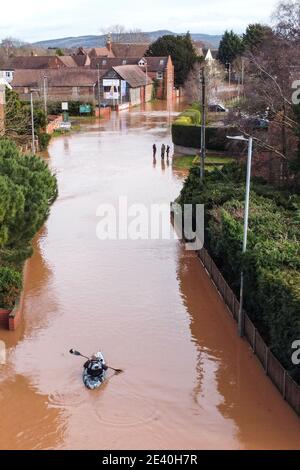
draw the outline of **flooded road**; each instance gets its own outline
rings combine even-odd
[[[215,449],[300,448],[300,422],[267,378],[246,343],[238,339],[235,326],[219,296],[196,257],[175,240],[100,241],[96,236],[97,210],[100,204],[116,204],[120,195],[127,196],[129,203],[165,203],[174,200],[182,185],[182,176],[174,172],[171,165],[152,164],[152,144],[170,143],[170,124],[173,114],[164,110],[164,103],[115,115],[111,121],[84,125],[80,133],[53,139],[49,149],[49,165],[57,173],[60,195],[52,208],[50,217],[35,241],[35,254],[28,263],[25,286],[25,309],[22,325],[17,332],[0,331],[0,338],[7,343],[8,363],[0,368],[0,449],[133,449]],[[88,356],[101,348],[109,364],[126,370],[122,375],[109,375],[109,379],[101,389],[91,392],[84,388],[81,379],[82,359],[71,356],[68,351],[72,346]]]

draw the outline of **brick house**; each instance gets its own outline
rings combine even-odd
[[[90,69],[96,69],[99,67],[100,71],[105,71],[109,70],[113,67],[131,65],[137,65],[147,76],[153,80],[156,91],[156,97],[159,99],[171,99],[173,95],[174,83],[174,68],[171,57],[166,57],[118,58],[99,57],[91,59]]]
[[[47,95],[48,101],[67,101],[72,100],[90,103],[95,103],[97,97],[95,90],[98,79],[98,74],[96,70],[77,68],[63,68],[65,69],[31,70],[27,69],[15,71],[14,78],[11,84],[14,90],[17,91],[22,99],[27,100],[30,98],[30,89],[35,89],[42,99],[44,91],[44,83],[46,83]],[[102,71],[99,76],[102,76]]]
[[[106,47],[113,55],[113,57],[125,59],[140,57],[144,56],[149,48],[150,43],[120,43],[112,42],[108,41]]]
[[[61,57],[57,56],[17,56],[10,59],[5,66],[8,70],[27,69],[57,69],[69,67],[73,67],[77,66],[71,56],[65,56]]]
[[[150,77],[145,74],[138,65],[122,65],[113,67],[104,73],[102,77],[100,94],[104,101],[108,104],[114,107],[129,106],[133,106],[138,105],[146,101],[150,101],[152,97],[152,93],[153,83]]]

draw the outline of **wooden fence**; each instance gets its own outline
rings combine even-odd
[[[300,417],[300,386],[292,379],[284,368],[273,354],[260,335],[258,331],[246,313],[244,312],[245,326],[244,330],[245,336],[262,365],[267,375],[272,381],[283,397]],[[238,320],[239,302],[234,293],[224,278],[205,248],[202,248],[197,254],[222,297],[233,317],[236,321]]]

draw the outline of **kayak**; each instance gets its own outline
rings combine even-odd
[[[84,366],[83,375],[83,382],[86,387],[91,390],[93,390],[99,388],[105,380],[106,378],[106,372],[104,369],[102,373],[99,377],[94,377],[89,374],[87,369]],[[102,364],[105,364],[105,360],[103,355],[101,352],[97,352],[95,355],[99,360]]]

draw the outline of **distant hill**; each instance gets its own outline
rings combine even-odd
[[[34,43],[34,45],[43,48],[65,48],[70,49],[80,47],[84,47],[88,48],[95,47],[101,47],[105,45],[106,39],[106,35],[89,35],[85,36],[73,37],[69,37],[47,40],[41,41]],[[208,46],[217,48],[221,39],[221,36],[217,35],[202,34],[191,34],[193,40],[202,41]],[[144,33],[149,37],[149,41],[152,42],[164,35],[171,34],[169,35],[174,35],[178,34],[167,30],[160,30],[151,32]]]

